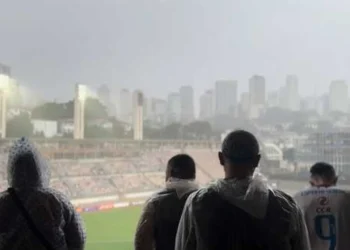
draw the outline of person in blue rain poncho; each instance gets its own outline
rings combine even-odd
[[[310,248],[306,226],[300,209],[290,196],[281,191],[271,189],[261,175],[254,173],[260,159],[260,151],[258,141],[251,133],[241,130],[229,133],[223,142],[219,158],[220,163],[224,168],[225,178],[218,181],[190,195],[186,202],[177,232],[175,250],[223,250],[227,249],[244,250],[309,250]]]
[[[7,174],[9,189],[0,194],[0,250],[21,250],[32,249],[39,250],[43,249],[72,250],[80,250],[84,249],[86,235],[81,219],[68,199],[58,192],[49,188],[50,174],[50,169],[33,144],[27,138],[21,138],[15,142],[9,151],[7,170]],[[27,215],[34,225],[30,223],[25,215],[26,212]]]

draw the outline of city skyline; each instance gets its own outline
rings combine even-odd
[[[178,0],[174,1],[95,1],[61,1],[49,4],[43,4],[42,0],[19,3],[12,1],[2,3],[3,12],[0,18],[0,30],[2,31],[1,62],[11,66],[13,76],[23,85],[50,99],[66,100],[72,96],[75,83],[86,84],[96,89],[100,84],[108,84],[113,93],[117,94],[117,87],[127,86],[131,89],[141,89],[146,86],[145,92],[159,98],[167,95],[168,87],[172,85],[176,89],[183,85],[192,85],[196,93],[202,93],[218,79],[233,79],[238,81],[239,93],[246,92],[248,87],[247,80],[253,74],[264,75],[268,89],[278,89],[284,81],[285,75],[292,73],[298,76],[301,95],[306,96],[326,92],[330,81],[337,79],[350,80],[349,61],[350,53],[347,48],[350,41],[350,36],[347,31],[350,21],[346,11],[350,6],[348,1],[331,2],[314,0],[292,3],[286,0],[266,2],[222,0],[218,2],[209,0],[195,1]],[[61,86],[56,91],[52,91],[55,86]]]

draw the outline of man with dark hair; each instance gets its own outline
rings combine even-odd
[[[310,167],[310,178],[309,182],[311,186],[295,195],[295,199],[302,208],[307,225],[311,245],[312,249],[323,250],[346,250],[350,249],[350,212],[350,194],[349,192],[336,187],[338,178],[335,170],[333,166],[327,163],[319,162]]]
[[[314,187],[326,187],[335,186],[337,182],[338,178],[337,178],[335,170],[333,166],[327,163],[323,162],[319,162],[315,164],[310,168],[310,185]]]
[[[309,250],[309,245],[306,227],[300,210],[290,196],[278,190],[271,190],[264,179],[254,172],[259,163],[260,157],[259,144],[255,136],[246,131],[238,130],[227,135],[222,144],[222,150],[218,155],[220,164],[224,167],[225,177],[217,182],[190,195],[185,205],[178,229],[175,250],[185,250],[200,249],[211,250],[218,249],[222,250],[229,249],[272,250]]]
[[[168,162],[166,170],[166,178],[165,176],[166,185],[165,189],[157,193],[150,198],[146,204],[143,211],[137,227],[134,244],[135,246],[135,250],[163,250],[174,249],[176,232],[183,208],[187,198],[192,192],[198,189],[198,187],[194,181],[196,176],[195,162],[191,157],[185,154],[179,154],[171,158]]]

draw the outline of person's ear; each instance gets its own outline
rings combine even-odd
[[[224,161],[224,157],[222,153],[222,152],[219,151],[218,153],[218,157],[219,159],[220,165],[224,166],[225,160]]]
[[[169,179],[170,177],[170,166],[168,165],[166,169],[165,179],[166,183]]]
[[[260,153],[259,155],[256,156],[254,162],[253,161],[254,167],[253,165],[254,168],[258,167],[261,157]]]

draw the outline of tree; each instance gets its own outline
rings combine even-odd
[[[164,139],[181,139],[183,136],[183,126],[179,123],[173,123],[166,126],[162,129],[161,136]]]
[[[118,119],[112,118],[110,120],[112,123],[112,133],[114,137],[119,138],[126,138],[126,136],[127,130],[126,132],[125,127],[122,122],[117,120]]]
[[[88,120],[104,119],[108,119],[108,114],[106,106],[103,105],[98,99],[94,98],[87,98],[85,102],[85,119]]]
[[[74,117],[74,101],[73,100],[63,103],[51,102],[45,103],[37,107],[32,110],[32,117],[36,119],[48,120],[52,120],[71,119]],[[108,119],[108,114],[107,109],[98,99],[94,98],[87,98],[85,101],[85,116],[86,120],[104,119]]]
[[[7,137],[19,137],[26,136],[28,137],[33,135],[33,126],[31,122],[31,119],[29,114],[25,112],[23,112],[18,115],[7,121],[7,126],[6,124],[7,129],[6,131]]]
[[[212,135],[212,128],[209,122],[205,121],[195,121],[185,126],[184,130],[187,137],[194,139],[209,139]]]

